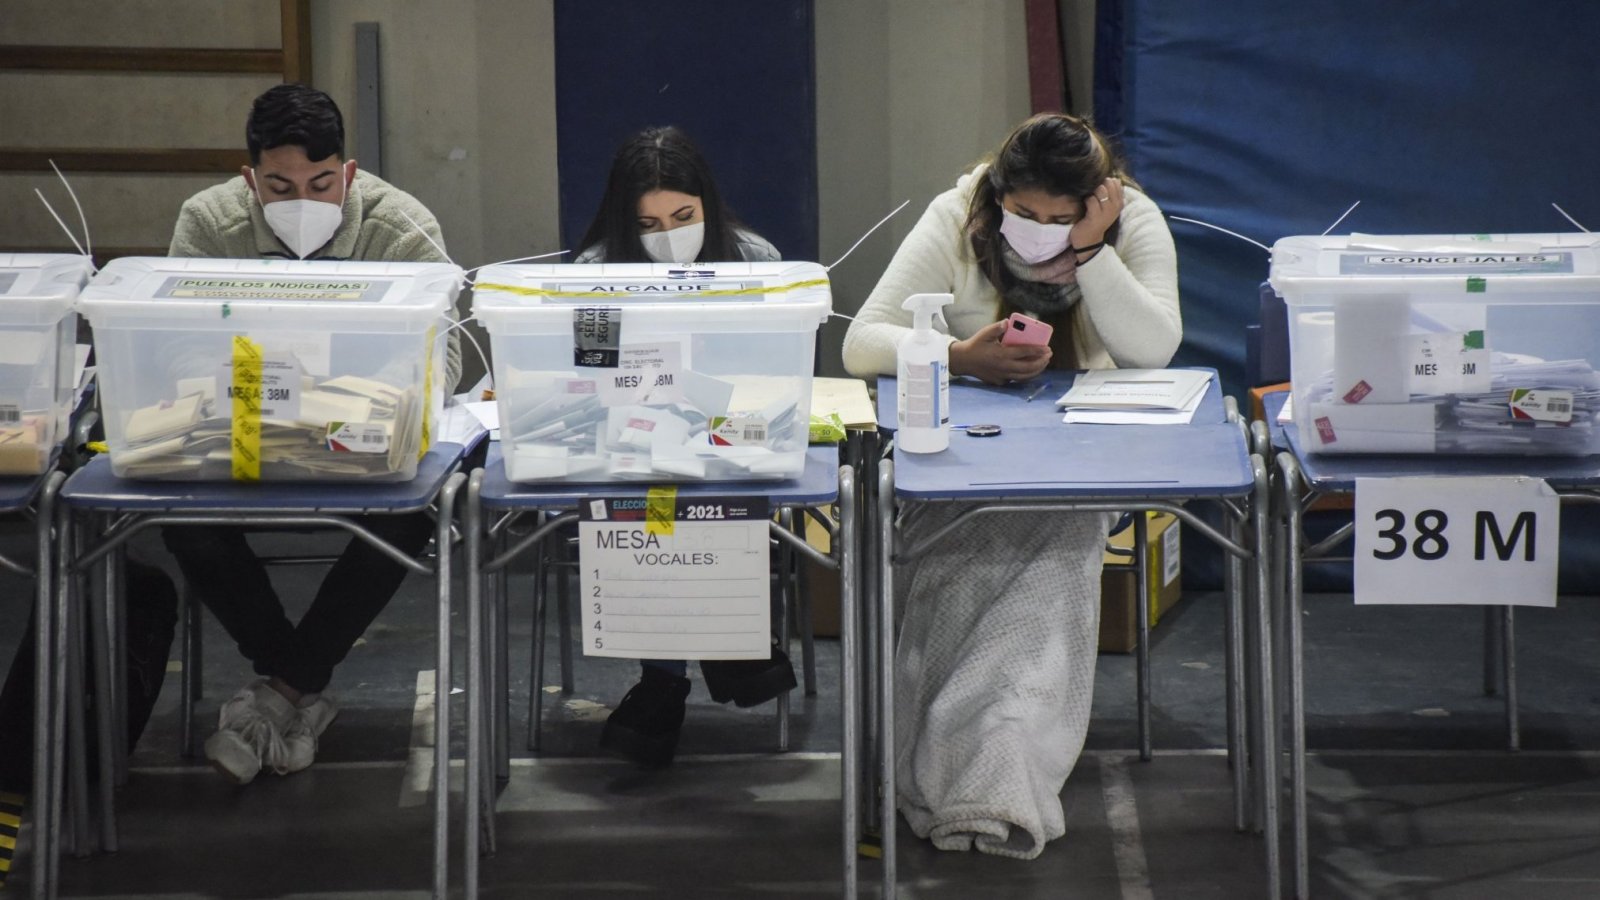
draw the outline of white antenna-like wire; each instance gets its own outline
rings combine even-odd
[[[455,321],[442,332],[440,336],[444,336],[457,329],[461,329],[461,334],[467,338],[476,351],[483,365],[492,390],[494,383],[493,370],[483,349],[470,330],[462,327],[469,322],[476,321],[475,317],[470,316]]]
[[[402,209],[397,209],[401,216],[442,255],[448,261],[455,266],[455,261],[451,258],[446,250],[436,241],[413,219]]]
[[[85,215],[73,188],[52,159],[49,163],[66,189],[73,202],[80,219],[85,247],[85,255],[92,257],[92,242]]]
[[[1556,203],[1552,202],[1551,204],[1553,208],[1581,231],[1588,233],[1593,233],[1588,229],[1578,222]]]
[[[1231,230],[1195,219],[1169,214],[1170,219],[1194,224],[1209,228],[1223,233],[1247,242],[1258,247],[1264,251],[1271,253],[1271,248],[1260,242]]]
[[[570,251],[564,249],[557,251],[531,256],[509,259],[485,264],[466,270],[466,274],[470,275],[484,268],[497,265],[507,264],[530,261],[559,256],[566,254]]]
[[[869,229],[842,255],[832,264],[824,268],[829,271],[841,263],[875,231],[910,203],[909,199],[904,201],[892,211]]]
[[[1328,234],[1341,223],[1360,205],[1361,201],[1359,200],[1354,203],[1326,229],[1322,233],[1323,237]]]
[[[35,188],[36,195],[81,255],[87,256],[89,255],[77,238],[70,230],[62,219],[56,212],[40,190]]]

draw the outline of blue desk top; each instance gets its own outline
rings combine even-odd
[[[514,483],[506,479],[500,443],[496,441],[489,446],[480,493],[482,505],[489,508],[560,510],[576,508],[582,500],[641,496],[654,483],[648,482],[578,484],[561,482],[548,484]],[[766,496],[772,505],[813,505],[835,501],[838,493],[839,456],[837,447],[829,445],[808,447],[805,469],[798,479],[782,481],[695,482],[676,484],[680,496]]]
[[[1062,413],[1055,405],[1055,401],[1070,388],[1076,372],[1048,372],[1034,381],[1019,385],[991,386],[973,379],[961,377],[951,379],[951,424],[996,424],[1005,428],[1041,425],[1050,422],[1061,424]],[[897,401],[896,378],[884,376],[877,380],[877,412],[879,428],[891,430],[896,429]],[[1226,420],[1221,391],[1213,369],[1213,378],[1194,418],[1193,423],[1221,422]],[[1031,403],[1025,398],[1046,381],[1048,385]]]
[[[1226,421],[1219,384],[1214,378],[1192,424],[1180,426],[1063,424],[1054,402],[1069,384],[1054,385],[1032,403],[1024,402],[1029,386],[996,388],[965,381],[951,384],[951,410],[960,423],[1000,424],[1004,433],[993,437],[972,437],[953,431],[949,449],[937,454],[911,454],[895,449],[895,494],[913,500],[1087,499],[1229,497],[1247,495],[1255,486],[1247,444],[1239,427]],[[893,422],[895,389],[893,378],[879,381],[879,415]]]
[[[1356,478],[1424,476],[1525,476],[1541,478],[1557,489],[1592,489],[1600,486],[1600,456],[1562,457],[1370,454],[1311,454],[1303,451],[1297,430],[1292,424],[1281,426],[1273,424],[1271,434],[1275,446],[1288,449],[1295,456],[1307,481],[1318,491],[1345,492],[1354,491]],[[1270,424],[1274,422],[1288,395],[1284,392],[1265,396],[1263,404]]]
[[[70,477],[61,490],[61,500],[74,508],[147,512],[197,513],[206,512],[259,513],[267,512],[348,514],[373,513],[397,514],[422,510],[433,500],[466,452],[459,444],[436,443],[419,462],[416,478],[406,482],[374,483],[348,482],[180,482],[137,481],[113,476],[107,456],[97,457]]]
[[[0,514],[19,512],[29,507],[41,490],[50,473],[48,469],[45,473],[34,476],[11,476],[0,478]]]

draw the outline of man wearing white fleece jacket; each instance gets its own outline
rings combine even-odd
[[[1090,710],[1096,657],[1102,548],[1112,517],[1103,514],[1034,512],[983,518],[951,534],[918,561],[895,572],[896,601],[904,616],[896,652],[895,734],[899,808],[916,833],[939,847],[1029,859],[1066,831],[1060,793],[1083,745]],[[843,362],[857,376],[895,373],[897,343],[913,322],[900,303],[914,293],[949,293],[950,370],[995,384],[1033,379],[1047,368],[1162,367],[1181,341],[1174,244],[1157,205],[1132,187],[1107,145],[1088,123],[1067,115],[1045,114],[1024,122],[1003,144],[992,163],[962,176],[955,188],[936,197],[898,251],[846,334]],[[908,543],[916,544],[964,513],[971,503],[914,504],[902,522]],[[1049,346],[1005,346],[1001,319],[1017,310],[1054,326]]]
[[[282,775],[306,768],[314,761],[319,737],[338,711],[325,689],[332,674],[399,587],[407,570],[363,540],[352,538],[323,581],[301,621],[291,624],[263,566],[248,544],[243,528],[168,526],[161,531],[192,593],[213,612],[259,675],[222,706],[218,730],[204,744],[207,757],[221,774],[238,783],[250,782],[263,768]],[[273,87],[255,100],[245,131],[252,164],[236,178],[195,195],[183,205],[168,254],[173,257],[318,259],[419,262],[446,261],[436,219],[418,200],[345,160],[342,116],[329,95],[298,83]],[[420,552],[434,532],[433,521],[425,514],[357,516],[358,523],[409,556]],[[445,391],[452,392],[460,373],[458,336],[450,332]]]

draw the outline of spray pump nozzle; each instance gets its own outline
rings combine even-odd
[[[920,293],[909,296],[902,304],[903,308],[913,312],[914,320],[913,327],[916,332],[924,334],[932,334],[935,317],[942,318],[941,308],[953,302],[953,295],[948,293]]]

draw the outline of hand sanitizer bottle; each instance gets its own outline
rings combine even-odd
[[[922,293],[909,296],[902,307],[914,313],[913,330],[901,339],[897,348],[897,420],[896,447],[911,453],[933,453],[945,450],[949,442],[949,363],[948,340],[933,329],[933,318],[943,306],[953,301],[953,294]]]

